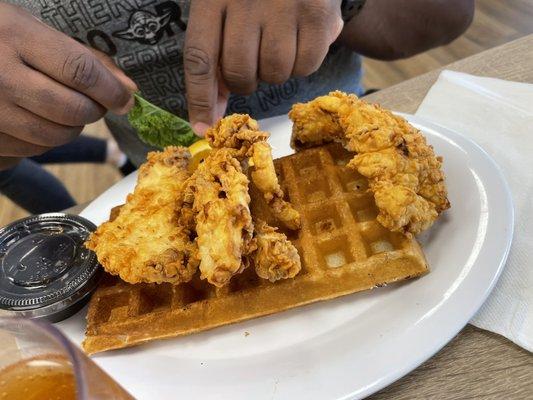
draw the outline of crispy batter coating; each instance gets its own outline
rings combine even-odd
[[[125,205],[115,212],[114,219],[101,225],[91,236],[85,245],[95,251],[99,261],[108,273],[119,276],[124,280],[131,283],[148,282],[160,283],[164,282],[177,283],[189,281],[197,269],[199,262],[196,245],[190,241],[186,233],[177,223],[176,209],[182,186],[188,177],[187,166],[190,155],[187,149],[180,147],[167,147],[164,152],[153,152],[148,154],[148,160],[139,170],[138,182],[133,193],[129,194]]]
[[[438,216],[437,212],[433,204],[417,194],[414,190],[402,185],[395,185],[387,181],[377,181],[372,187],[376,204],[381,213],[378,216],[378,220],[384,227],[404,227],[408,232],[417,233],[429,228],[434,221]]]
[[[269,133],[259,131],[259,127],[256,121],[247,115],[233,114],[222,119],[206,133],[206,138],[214,148],[230,148],[235,150],[234,154],[241,162],[250,157],[254,164],[250,168],[251,179],[262,193],[274,216],[288,228],[294,230],[299,229],[301,222],[299,213],[294,209],[290,203],[284,200],[284,193],[279,184],[272,158],[271,148],[267,141]]]
[[[112,211],[111,221],[102,224],[86,243],[87,247],[95,251],[100,262],[107,271],[130,283],[147,282],[169,282],[175,284],[190,281],[199,269],[200,277],[219,287],[227,285],[232,276],[241,272],[254,261],[261,276],[272,281],[295,276],[300,267],[298,253],[284,235],[265,225],[255,234],[249,206],[250,202],[248,172],[263,195],[274,215],[283,223],[294,230],[300,226],[300,216],[285,199],[274,168],[270,146],[266,141],[268,133],[259,131],[257,122],[246,115],[233,115],[222,120],[207,133],[213,150],[192,174],[188,171],[190,155],[186,148],[168,147],[162,152],[149,153],[148,160],[140,169],[136,189],[128,197],[125,205]],[[247,160],[253,157],[254,165],[248,169]],[[257,251],[257,240],[262,243]]]
[[[253,143],[266,141],[270,135],[266,132],[260,131],[257,121],[246,114],[233,114],[220,120],[212,127],[207,130],[206,134],[206,138],[213,148],[229,148],[237,150],[235,156],[241,161],[246,157],[250,156],[250,149]]]
[[[294,123],[293,128],[293,133],[291,139],[291,146],[298,150],[317,146],[335,141],[344,141],[345,133],[339,121],[339,116],[349,112],[357,98],[351,95],[339,96],[340,92],[333,92],[326,96],[321,96],[307,103],[298,103],[293,105],[291,110],[288,115]]]
[[[272,158],[271,149],[268,143],[264,142],[253,143],[252,150],[252,156],[253,166],[250,174],[253,181],[259,190],[264,194],[265,200],[270,201],[281,192],[281,188],[279,184]]]
[[[283,233],[277,232],[277,229],[272,227],[261,221],[256,221],[255,226],[255,236],[257,243],[257,250],[254,254],[254,262],[257,275],[272,282],[282,279],[292,278],[298,274],[301,269],[301,264],[299,255],[297,250],[294,246]]]
[[[249,182],[238,161],[233,155],[232,149],[217,149],[212,151],[187,182],[187,191],[194,193],[194,198],[192,208],[195,218],[198,248],[199,248],[201,278],[206,279],[212,284],[220,287],[226,285],[234,274],[241,273],[247,264],[242,258],[255,250],[255,242],[253,238],[253,225],[249,208],[250,198],[248,191]]]
[[[273,162],[271,148],[269,144],[265,142],[257,142],[252,145],[251,150],[253,165],[251,168],[251,179],[264,197],[275,218],[285,225],[288,229],[295,230],[300,228],[301,222],[299,213],[294,209],[290,203],[284,200],[284,193],[280,186]]]
[[[294,122],[291,144],[296,149],[314,146],[333,141],[341,142],[346,149],[357,154],[347,165],[369,179],[369,188],[373,193],[379,210],[378,221],[389,230],[402,232],[408,234],[416,234],[430,227],[441,212],[449,208],[441,158],[436,157],[431,146],[427,144],[423,134],[403,119],[376,105],[368,104],[355,96],[336,91],[305,104],[296,104],[288,115]]]

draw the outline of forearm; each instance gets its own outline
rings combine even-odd
[[[408,57],[435,47],[449,43],[465,31],[470,24],[474,13],[474,0],[368,0],[360,12],[346,24],[339,38],[340,43],[361,54],[369,57],[386,60],[390,60]]]

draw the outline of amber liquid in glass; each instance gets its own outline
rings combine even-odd
[[[47,356],[41,356],[24,360],[0,370],[0,400],[40,400],[44,399],[55,400],[76,400],[76,385],[73,370],[69,360],[63,357],[54,355]]]

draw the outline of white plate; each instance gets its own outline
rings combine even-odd
[[[204,398],[231,399],[343,399],[364,397],[386,386],[415,368],[445,345],[470,319],[483,303],[496,281],[504,265],[511,243],[513,228],[513,211],[509,189],[499,168],[480,147],[461,135],[412,116],[405,117],[423,131],[438,153],[444,157],[444,165],[452,208],[426,233],[420,238],[431,268],[431,273],[419,279],[304,307],[190,336],[163,341],[95,356],[94,360],[138,399]],[[127,193],[133,189],[136,177],[132,175],[119,182],[89,205],[81,214],[97,224],[107,220],[110,208],[123,202]],[[276,158],[291,153],[288,144],[291,126],[286,116],[262,121],[262,128],[271,132]],[[75,342],[81,343],[85,326],[85,311],[57,325]]]

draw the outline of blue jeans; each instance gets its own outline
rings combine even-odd
[[[91,162],[96,163],[104,163],[106,159],[107,142],[101,139],[87,136],[80,136],[75,140],[65,145],[53,149],[41,155],[23,160],[14,167],[0,172],[0,193],[6,196],[16,204],[33,214],[58,211],[74,206],[76,202],[62,183],[53,175],[44,169],[40,164],[73,163]]]

